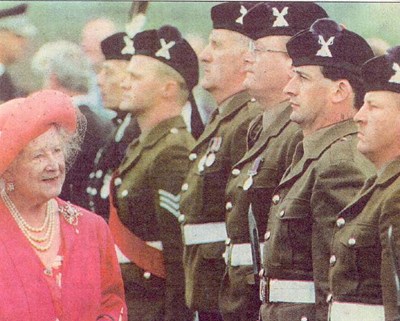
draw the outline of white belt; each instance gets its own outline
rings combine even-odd
[[[298,303],[315,303],[315,289],[314,282],[310,281],[290,280],[285,280],[269,279],[269,302],[275,302]]]
[[[344,321],[348,320],[355,321],[385,321],[384,312],[384,307],[381,305],[375,305],[355,303],[334,302],[330,305],[330,314],[329,321]]]
[[[250,243],[244,243],[240,244],[233,244],[227,247],[228,254],[227,256],[228,262],[230,266],[251,266],[253,265],[253,261],[251,245]],[[264,252],[263,251],[264,245],[262,242],[260,245],[260,253]],[[262,259],[262,254],[261,256],[261,261]]]
[[[221,242],[225,241],[227,237],[226,226],[225,222],[217,222],[215,223],[193,224],[187,224],[183,225],[183,237],[185,245],[202,244],[210,243]]]
[[[116,244],[115,247],[115,248],[118,261],[120,264],[131,263],[131,262],[122,252]],[[152,247],[161,251],[163,250],[163,248],[162,241],[147,241],[146,244]]]

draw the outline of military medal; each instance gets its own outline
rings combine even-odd
[[[198,163],[198,168],[199,172],[203,172],[204,170],[206,160],[207,156],[207,152],[206,154],[202,156]]]
[[[260,164],[262,160],[262,157],[260,156],[256,158],[253,163],[251,169],[248,170],[248,177],[245,181],[243,185],[243,190],[246,191],[250,189],[250,188],[253,184],[253,176],[254,176],[258,173],[258,169]]]
[[[207,157],[205,161],[205,165],[208,167],[209,167],[215,162],[216,156],[214,152],[210,153]]]
[[[253,179],[251,174],[245,181],[243,186],[243,190],[247,191],[252,185],[253,183]]]
[[[213,137],[210,141],[209,145],[207,158],[205,164],[208,167],[212,166],[214,163],[216,159],[216,155],[215,153],[219,151],[221,147],[222,143],[222,137]]]

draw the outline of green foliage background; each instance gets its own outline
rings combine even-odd
[[[13,66],[11,71],[14,78],[20,85],[28,90],[34,90],[40,86],[39,80],[30,73],[30,59],[33,53],[45,42],[63,39],[74,41],[79,43],[81,30],[86,21],[92,18],[104,16],[108,17],[115,21],[122,31],[128,18],[131,1],[24,1],[30,4],[28,14],[40,31],[34,40],[31,50],[27,53],[25,61]],[[400,44],[400,37],[398,31],[400,24],[398,17],[400,16],[400,3],[386,2],[382,3],[374,2],[317,2],[325,8],[332,18],[344,24],[347,28],[360,34],[366,38],[375,37],[383,39],[391,45]],[[204,1],[151,1],[149,7],[146,28],[156,28],[164,24],[170,24],[179,28],[183,34],[193,33],[202,36],[205,40],[211,28],[210,13],[210,8],[218,2]],[[23,1],[0,1],[0,9],[16,5]]]

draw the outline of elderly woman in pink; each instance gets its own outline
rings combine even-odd
[[[84,128],[82,118],[73,106],[69,97],[57,91],[45,90],[33,94],[26,98],[12,100],[0,106],[0,290],[0,320],[64,321],[127,320],[122,281],[111,235],[107,226],[101,217],[58,198],[65,176],[66,166],[70,166],[79,147],[79,140],[83,137]]]

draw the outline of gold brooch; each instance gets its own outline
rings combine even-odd
[[[59,210],[62,215],[67,222],[74,227],[76,233],[79,234],[79,231],[77,227],[78,223],[78,217],[82,215],[82,213],[68,201],[65,206],[59,206]]]

